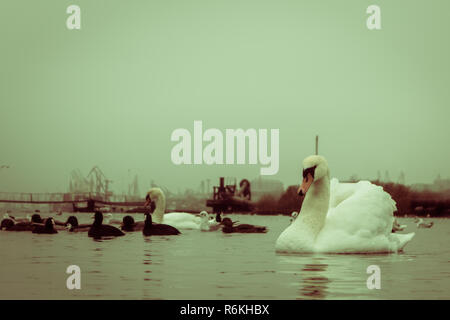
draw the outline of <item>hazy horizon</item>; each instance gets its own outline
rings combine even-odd
[[[78,167],[85,176],[95,164],[112,180],[111,189],[118,193],[126,190],[134,175],[138,174],[141,193],[145,192],[152,180],[173,190],[189,188],[197,189],[201,180],[211,179],[211,186],[217,184],[219,175],[252,179],[258,176],[261,165],[174,165],[171,161],[171,133],[177,128],[186,128],[192,132],[194,120],[202,120],[204,128],[231,129],[280,129],[280,165],[277,175],[263,177],[282,181],[285,187],[299,183],[302,159],[314,152],[314,136],[319,134],[319,153],[327,158],[332,176],[344,180],[353,175],[376,180],[378,170],[383,180],[387,169],[392,181],[397,181],[402,170],[407,184],[430,183],[439,175],[444,179],[450,178],[449,162],[450,70],[450,42],[448,38],[450,1],[377,1],[382,13],[382,30],[370,31],[366,28],[366,9],[373,1],[255,1],[157,1],[76,1],[81,8],[81,30],[69,31],[65,25],[69,2],[4,0],[1,4],[0,34],[2,39],[0,85],[0,165],[10,165],[11,169],[0,169],[0,192],[59,192],[68,190],[70,172]]]

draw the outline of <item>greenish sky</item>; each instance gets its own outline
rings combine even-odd
[[[66,191],[70,171],[78,167],[85,175],[93,165],[98,165],[113,181],[115,191],[124,191],[129,171],[139,175],[142,192],[152,179],[171,188],[197,187],[201,179],[211,178],[214,182],[219,175],[253,178],[258,175],[260,166],[175,166],[170,159],[172,130],[179,128],[193,129],[193,120],[202,120],[204,128],[280,128],[280,170],[274,178],[282,180],[286,185],[298,183],[303,158],[314,152],[314,135],[320,134],[320,153],[328,159],[332,176],[344,179],[355,173],[362,178],[375,178],[378,170],[396,180],[401,170],[405,172],[407,183],[430,182],[439,174],[449,178],[450,27],[450,1],[323,0],[317,1],[284,0],[196,1],[42,0],[38,1],[2,0],[0,4],[0,164],[10,164],[12,169],[0,170],[0,191]],[[82,30],[72,32],[66,28],[66,9],[71,3],[81,6]],[[382,30],[370,32],[366,27],[366,9],[371,3],[381,6]]]

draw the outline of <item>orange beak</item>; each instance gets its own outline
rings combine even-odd
[[[306,193],[311,185],[313,183],[314,179],[310,173],[308,173],[306,177],[303,180],[301,185],[298,190],[298,194],[299,196],[303,196],[307,194]]]
[[[145,203],[144,207],[146,207],[151,203],[151,199],[147,198]]]

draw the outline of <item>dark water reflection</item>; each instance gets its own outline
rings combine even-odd
[[[233,216],[232,218],[242,222],[269,226],[268,234],[224,234],[216,232],[184,231],[182,235],[175,237],[144,237],[138,232],[114,239],[96,241],[87,237],[87,233],[67,233],[63,231],[55,235],[38,235],[30,233],[0,232],[0,299],[240,299],[449,299],[450,273],[449,274],[450,249],[447,245],[450,233],[450,220],[434,219],[436,225],[431,229],[416,229],[411,219],[402,219],[401,224],[407,224],[409,231],[417,232],[416,237],[403,254],[379,255],[348,255],[326,254],[282,255],[274,253],[274,245],[277,237],[290,221],[287,217]],[[65,286],[67,276],[66,267],[73,264],[80,266],[82,274],[82,290],[68,290]],[[382,271],[381,290],[369,290],[365,284],[369,275],[365,272],[370,265],[378,265]],[[136,220],[143,219],[137,214]]]
[[[308,264],[301,270],[300,283],[299,298],[305,298],[322,299],[326,298],[329,280],[327,277],[323,276],[328,266],[327,264],[321,264],[318,263],[314,264]]]

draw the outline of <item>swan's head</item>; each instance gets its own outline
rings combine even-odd
[[[201,219],[207,221],[209,218],[209,216],[207,212],[205,211],[201,211],[199,215]]]
[[[159,199],[164,199],[164,195],[163,191],[159,188],[158,188],[154,187],[156,188],[151,188],[147,193],[145,199],[146,201],[144,206],[146,207],[152,203],[153,201],[157,201]]]
[[[301,185],[298,190],[298,195],[302,196],[305,195],[312,183],[321,179],[326,176],[329,176],[328,164],[325,158],[317,155],[313,155],[308,157],[303,160],[303,180]]]

